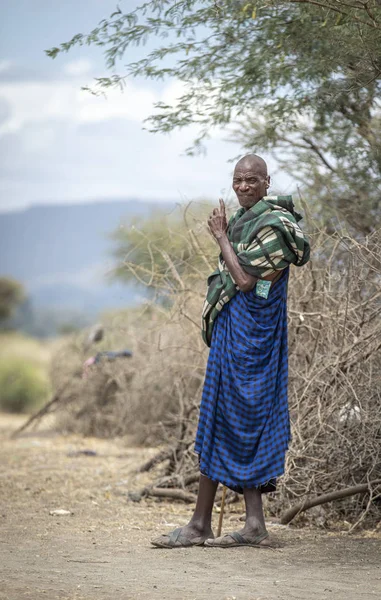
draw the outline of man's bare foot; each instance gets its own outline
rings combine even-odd
[[[205,540],[210,539],[214,539],[213,533],[210,527],[200,527],[194,524],[190,523],[188,525],[176,529],[168,534],[164,534],[153,540],[151,542],[154,546],[162,548],[172,548],[196,546],[204,544]]]

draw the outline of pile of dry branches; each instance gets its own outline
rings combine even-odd
[[[304,514],[322,525],[345,520],[355,527],[374,524],[380,509],[381,449],[381,233],[376,232],[359,242],[342,232],[327,233],[309,221],[308,230],[312,247],[312,261],[302,269],[292,269],[289,286],[289,402],[293,437],[287,460],[285,477],[280,480],[277,494],[267,497],[267,511],[276,516],[289,506],[309,498],[362,484],[367,493],[352,494],[344,499],[318,507]],[[103,366],[92,380],[78,380],[81,391],[75,393],[76,401],[65,405],[65,428],[100,435],[133,435],[138,443],[160,446],[157,456],[140,469],[152,472],[152,485],[144,494],[176,496],[185,500],[194,500],[198,480],[197,457],[192,450],[208,351],[200,337],[200,314],[207,276],[216,259],[217,247],[202,234],[202,226],[187,211],[185,241],[192,250],[187,265],[164,254],[168,269],[155,273],[155,254],[151,251],[152,261],[149,283],[159,294],[165,290],[167,308],[156,301],[129,313],[110,315],[106,322],[105,347],[128,347],[135,353],[131,361]],[[109,399],[101,392],[113,380],[116,384]],[[125,263],[144,280],[144,272],[139,273],[139,265]],[[197,254],[197,269],[189,262]]]
[[[351,528],[374,522],[378,517],[380,505],[381,453],[381,261],[381,234],[377,231],[360,242],[339,231],[328,234],[310,222],[309,229],[312,246],[312,260],[305,268],[292,270],[289,288],[289,332],[290,366],[289,400],[293,437],[287,460],[286,475],[279,483],[279,493],[268,498],[268,510],[277,515],[288,505],[298,503],[306,498],[327,494],[362,484],[369,494],[352,494],[345,499],[316,508],[307,515],[322,525],[328,524],[337,519],[349,521]],[[175,299],[163,332],[168,332],[170,327],[177,327],[179,331],[157,345],[157,352],[165,352],[166,370],[175,385],[173,390],[175,421],[163,423],[163,440],[169,440],[168,454],[161,452],[157,459],[165,464],[155,483],[155,488],[174,487],[194,492],[197,485],[197,460],[192,451],[198,404],[200,399],[206,355],[200,339],[198,321],[202,297],[199,289],[185,291],[189,287],[184,280],[175,291]],[[207,262],[211,262],[211,256],[206,255]],[[145,468],[154,467],[151,461]],[[176,266],[172,264],[167,267],[172,270]]]
[[[286,476],[283,480],[280,500],[293,501],[365,483],[371,491],[367,496],[353,494],[344,501],[321,508],[314,514],[322,525],[330,518],[343,518],[351,523],[353,529],[363,521],[372,522],[379,518],[381,486],[368,484],[381,479],[381,277],[381,236],[379,231],[359,242],[340,232],[328,235],[323,231],[316,231],[312,238],[313,251],[311,263],[302,270],[294,270],[291,281],[289,299],[289,318],[290,376],[289,401],[293,433],[293,440],[287,460]]]

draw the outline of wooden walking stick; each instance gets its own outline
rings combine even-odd
[[[220,511],[218,527],[217,532],[217,537],[220,537],[221,535],[223,519],[224,513],[225,501],[227,489],[225,485],[223,485],[222,491],[222,495]]]

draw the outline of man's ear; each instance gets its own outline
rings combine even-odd
[[[267,181],[266,186],[267,188],[270,187],[270,181],[271,183],[270,178],[270,176],[267,176],[266,179],[266,183]]]

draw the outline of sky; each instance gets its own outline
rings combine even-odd
[[[206,156],[188,157],[183,153],[195,137],[196,130],[191,128],[167,135],[150,133],[143,130],[143,120],[151,114],[154,101],[173,102],[180,93],[181,83],[175,80],[158,83],[142,79],[130,80],[124,92],[115,89],[108,92],[107,98],[93,96],[80,88],[92,83],[94,77],[107,74],[101,49],[92,47],[77,48],[53,60],[46,56],[45,50],[69,40],[75,33],[87,33],[103,18],[108,17],[116,7],[117,0],[0,0],[0,211],[18,210],[36,204],[59,204],[107,199],[141,198],[156,201],[206,198],[218,200],[220,196],[231,200],[231,177],[233,166],[228,160],[244,152],[239,145],[227,141],[227,130],[216,131],[208,143]],[[284,194],[293,191],[291,182],[285,174],[278,173],[275,161],[265,155],[273,182]],[[128,10],[140,3],[136,0],[122,0],[118,3],[123,10]],[[134,60],[140,50],[133,49],[127,58]]]

